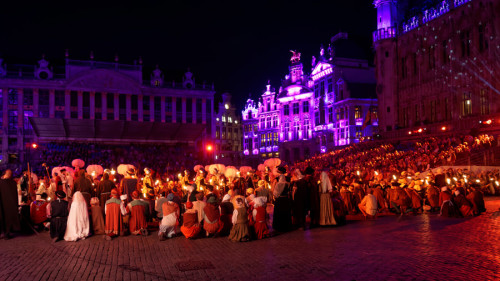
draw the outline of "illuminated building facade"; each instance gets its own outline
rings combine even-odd
[[[500,72],[500,43],[498,34],[500,29],[500,18],[498,14],[500,2],[493,0],[447,0],[433,1],[375,0],[374,4],[377,11],[377,30],[372,33],[376,55],[375,59],[377,83],[377,94],[379,105],[380,128],[382,135],[389,138],[406,136],[420,132],[438,134],[446,131],[467,132],[480,126],[480,121],[498,117],[499,109],[500,80],[495,75]]]
[[[191,72],[187,71],[181,82],[166,81],[158,66],[151,74],[149,79],[143,79],[142,61],[131,65],[119,63],[116,56],[114,62],[106,62],[94,61],[92,53],[89,61],[69,59],[67,52],[64,66],[53,66],[44,57],[35,65],[5,65],[0,58],[0,85],[1,157],[2,163],[6,163],[9,155],[22,160],[28,144],[32,142],[70,141],[117,143],[160,143],[176,145],[183,144],[200,151],[204,143],[212,142],[215,135],[214,91],[213,85],[197,84]]]
[[[240,118],[237,114],[236,108],[234,106],[231,102],[231,95],[228,93],[222,93],[222,101],[216,109],[215,117],[215,159],[217,163],[222,163],[230,165],[238,165],[241,158],[242,150],[242,124]]]
[[[349,39],[347,33],[340,33],[331,38],[327,52],[321,46],[318,60],[313,56],[311,73],[305,75],[299,52],[293,51],[288,72],[277,93],[271,89],[271,85],[267,85],[259,103],[249,100],[243,112],[244,134],[244,155],[251,157],[260,156],[261,158],[278,157],[288,162],[297,161],[318,153],[322,153],[340,146],[356,143],[377,133],[377,102],[375,98],[375,81],[374,68],[370,66],[364,52]]]

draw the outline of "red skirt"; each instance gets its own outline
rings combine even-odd
[[[181,231],[186,238],[192,238],[197,236],[201,230],[200,226],[197,224],[190,227],[182,226],[181,227]]]
[[[264,220],[264,222],[255,222],[254,227],[257,239],[262,239],[266,237],[269,233],[267,224]]]

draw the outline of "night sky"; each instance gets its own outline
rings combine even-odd
[[[181,76],[189,66],[197,82],[214,82],[218,94],[228,90],[233,96],[233,101],[241,110],[250,92],[254,98],[261,94],[269,78],[273,87],[278,88],[280,81],[287,72],[291,48],[301,52],[305,71],[310,72],[311,55],[317,55],[321,43],[327,47],[330,37],[341,31],[349,33],[350,38],[356,41],[371,55],[371,32],[376,29],[376,12],[371,0],[355,1],[208,1],[143,0],[132,3],[103,1],[97,3],[74,1],[40,1],[30,4],[20,1],[5,1],[0,10],[0,55],[7,64],[25,63],[34,65],[44,52],[49,62],[62,65],[64,60],[64,50],[69,49],[70,58],[88,60],[90,51],[94,51],[95,59],[112,62],[117,52],[121,63],[130,63],[142,56],[148,79],[150,70],[158,63],[165,74],[167,80],[181,81]]]

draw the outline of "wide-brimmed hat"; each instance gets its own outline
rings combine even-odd
[[[306,168],[304,172],[304,174],[309,175],[313,175],[314,173],[314,169],[310,166],[306,167]]]
[[[281,174],[283,174],[287,173],[286,168],[282,166],[278,167],[277,168],[277,172]]]
[[[63,199],[66,197],[66,193],[64,191],[60,190],[58,191],[56,191],[55,194],[58,198]]]

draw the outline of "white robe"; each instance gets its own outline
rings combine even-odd
[[[89,225],[89,218],[88,213],[87,204],[81,192],[76,192],[73,197],[73,199],[70,210],[68,218],[66,232],[64,236],[64,241],[76,241],[80,239],[84,239],[88,237],[90,228]]]

